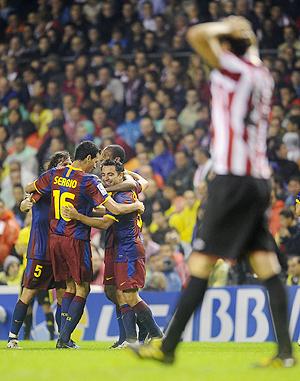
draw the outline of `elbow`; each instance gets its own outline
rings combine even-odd
[[[143,185],[143,191],[147,189],[149,185],[149,183],[146,179]]]

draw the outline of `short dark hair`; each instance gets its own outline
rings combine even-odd
[[[21,188],[23,191],[24,189],[21,183],[18,183],[13,185],[13,189],[17,188]]]
[[[111,145],[109,145],[106,147],[105,148],[111,151],[112,155],[112,160],[115,160],[116,158],[120,158],[120,162],[123,163],[125,163],[126,157],[125,151],[123,147],[119,145],[113,144]]]
[[[246,53],[247,49],[251,46],[251,41],[248,39],[240,39],[234,38],[227,36],[225,36],[220,38],[220,41],[228,42],[230,45],[230,49],[232,52],[233,53],[238,56],[242,56]]]
[[[48,166],[48,170],[56,167],[59,163],[68,159],[70,159],[70,155],[69,152],[65,151],[58,151],[51,157]]]
[[[280,213],[280,215],[286,218],[294,219],[294,213],[289,209],[283,209]]]
[[[118,174],[123,172],[124,171],[124,167],[123,163],[120,162],[115,160],[108,159],[101,163],[100,169],[103,170],[101,169],[105,166],[114,166]]]
[[[99,153],[99,149],[96,144],[90,141],[83,141],[83,142],[79,144],[76,148],[75,153],[75,160],[80,160],[80,161],[85,159],[90,155],[93,160],[97,155]]]

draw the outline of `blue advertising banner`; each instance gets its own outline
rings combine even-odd
[[[207,291],[201,311],[197,311],[190,320],[187,326],[183,337],[185,341],[200,341],[223,342],[231,341],[240,342],[261,342],[274,340],[274,334],[267,297],[264,289],[256,286],[240,286],[236,287],[213,288]],[[76,340],[114,341],[118,333],[115,311],[114,307],[106,298],[103,292],[94,288],[88,298],[86,307],[82,318],[72,337]],[[161,328],[165,328],[172,315],[179,293],[153,292],[143,292],[142,296],[149,305],[158,324]],[[300,287],[288,287],[290,331],[293,340],[297,341],[300,334]],[[18,296],[15,288],[0,286],[0,305],[7,311],[7,321],[0,324],[0,340],[6,340],[12,312]],[[47,340],[49,337],[41,307],[35,302],[33,310],[33,319],[32,338],[36,340]],[[56,307],[54,302],[53,307],[54,312]]]

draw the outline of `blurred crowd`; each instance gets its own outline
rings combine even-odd
[[[300,2],[290,0],[236,1],[118,0],[34,0],[25,2],[21,0],[0,0],[0,250],[0,284],[19,284],[30,231],[30,216],[19,212],[19,205],[24,196],[24,186],[45,169],[50,156],[57,151],[66,149],[72,153],[75,145],[84,140],[93,140],[101,147],[111,144],[119,144],[125,149],[127,157],[126,169],[138,172],[149,180],[149,187],[140,197],[145,203],[144,224],[143,231],[148,268],[146,289],[176,291],[183,287],[188,277],[186,261],[190,253],[194,224],[201,224],[207,195],[207,185],[213,175],[209,150],[210,136],[210,94],[208,77],[209,69],[201,59],[191,51],[185,40],[186,31],[192,25],[206,21],[214,21],[232,14],[244,16],[250,20],[257,36],[262,58],[271,72],[276,84],[269,123],[268,142],[268,154],[273,173],[272,180],[272,197],[269,216],[270,229],[278,246],[278,252],[288,284],[300,284],[300,232],[299,221],[295,214],[295,200],[300,191],[300,39]],[[220,260],[210,281],[212,286],[241,283],[256,283],[255,275],[251,274],[247,263],[237,263],[234,267]],[[101,285],[103,276],[103,233],[93,231],[93,244],[94,284]]]

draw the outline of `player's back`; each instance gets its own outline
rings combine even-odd
[[[212,71],[211,76],[212,110],[212,124],[213,130],[212,153],[214,161],[214,169],[217,174],[232,174],[240,176],[250,175],[259,178],[268,178],[270,174],[266,153],[266,141],[271,98],[273,89],[273,80],[267,69],[262,65],[254,65],[245,59],[225,51],[220,58],[221,69]]]
[[[70,237],[81,240],[89,240],[90,232],[90,228],[78,221],[65,218],[62,214],[62,208],[71,204],[81,213],[87,215],[91,215],[92,209],[100,204],[104,201],[107,194],[98,177],[94,175],[85,173],[80,169],[75,168],[71,166],[60,168],[55,168],[42,175],[35,183],[37,190],[43,193],[49,194],[51,198],[50,221],[50,232],[54,234]]]
[[[49,254],[47,248],[48,242],[49,224],[50,202],[50,198],[46,196],[41,198],[34,195],[32,196],[36,203],[32,206],[32,220],[30,233],[30,237],[27,250],[27,258],[33,259],[46,260],[50,260]]]

